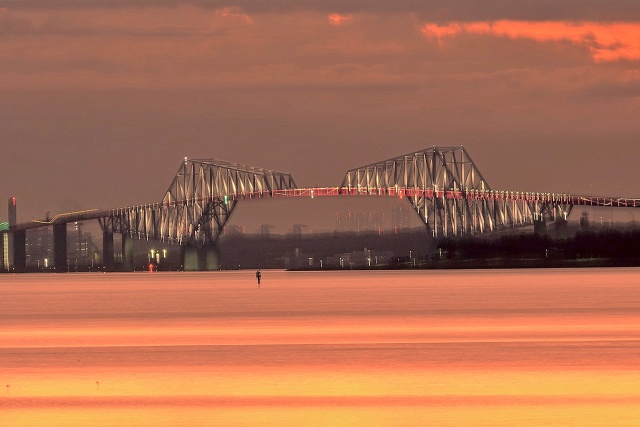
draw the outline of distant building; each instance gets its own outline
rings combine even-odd
[[[335,255],[324,260],[324,267],[329,268],[362,268],[373,267],[381,265],[388,265],[393,255],[393,253],[389,251],[384,251],[370,250],[365,248],[361,251],[356,251],[345,253]]]
[[[357,212],[347,211],[336,213],[335,230],[343,232],[357,232],[373,230],[381,231],[384,230],[385,224],[385,214],[380,212]]]
[[[312,255],[304,254],[300,248],[295,248],[293,253],[290,252],[284,255],[283,260],[286,268],[291,269],[301,269],[305,268],[314,267],[314,256]]]
[[[48,227],[33,229],[26,233],[25,244],[26,264],[27,268],[32,268],[47,269],[53,267],[53,234]]]
[[[7,271],[9,267],[9,233],[2,233],[0,241],[0,271]],[[2,223],[7,225],[8,229],[8,223]]]
[[[95,266],[97,261],[96,258],[99,252],[92,239],[91,233],[82,231],[82,223],[77,222],[73,224],[73,229],[67,231],[67,265],[70,270],[84,269]],[[25,245],[26,261],[27,268],[34,269],[46,269],[53,268],[53,252],[54,244],[52,231],[46,227],[31,230],[26,233]]]
[[[588,229],[589,227],[589,218],[588,213],[587,211],[583,211],[580,218],[579,222],[581,229]]]
[[[91,233],[82,231],[82,223],[79,222],[75,222],[72,231],[68,232],[67,243],[67,251],[68,265],[70,269],[82,267],[93,266],[99,251],[92,239]]]
[[[10,271],[13,266],[13,236],[9,233],[2,233],[2,261],[0,266],[0,270]],[[10,197],[8,200],[8,227],[15,226],[17,223],[17,204],[16,197]]]
[[[395,204],[391,206],[391,217],[393,229],[396,234],[401,231],[409,229],[411,226],[410,220],[412,215],[412,209],[408,203],[404,203],[402,204]]]

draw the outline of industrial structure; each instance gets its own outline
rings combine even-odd
[[[9,225],[0,229],[3,240],[0,270],[24,271],[26,266],[25,245],[26,230],[44,227],[53,227],[53,260],[56,271],[67,271],[67,223],[97,219],[103,231],[103,248],[102,262],[106,269],[112,269],[114,264],[114,233],[122,234],[122,257],[125,270],[133,270],[133,248],[131,239],[154,239],[183,246],[183,270],[211,270],[219,268],[216,245],[219,236],[238,202],[245,199],[272,197],[369,196],[399,197],[408,200],[433,238],[452,236],[479,235],[532,225],[537,232],[543,230],[547,221],[553,221],[563,227],[574,206],[640,207],[640,199],[580,196],[556,193],[518,192],[493,190],[463,147],[434,147],[349,170],[339,187],[298,188],[291,174],[211,159],[183,160],[162,200],[157,203],[110,209],[99,209],[60,214],[50,219],[18,224],[16,220],[16,199],[9,199]]]

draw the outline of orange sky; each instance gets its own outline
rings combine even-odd
[[[526,191],[559,191],[608,193],[612,187],[631,196],[640,196],[634,183],[639,126],[637,117],[640,95],[640,5],[635,1],[553,3],[550,8],[528,0],[482,4],[463,0],[424,2],[357,2],[330,0],[319,3],[243,0],[220,2],[218,9],[203,1],[189,0],[172,7],[161,1],[141,2],[0,0],[0,111],[3,139],[29,166],[25,179],[25,163],[1,159],[0,197],[18,196],[26,220],[50,211],[156,201],[164,191],[182,157],[213,157],[291,172],[300,185],[337,185],[347,169],[434,145],[465,145],[492,187]],[[40,191],[37,185],[43,181],[63,190],[77,186],[79,197],[72,191]],[[89,191],[85,183],[100,181],[105,175],[111,178],[99,191]],[[72,161],[69,174],[55,165]],[[539,171],[542,161],[547,162],[551,174]],[[119,175],[112,175],[112,164],[121,164]],[[519,159],[520,164],[499,161],[504,158]],[[123,193],[131,181],[138,185]]]
[[[547,21],[543,22],[534,22],[501,20],[493,22],[455,22],[442,25],[430,23],[425,24],[422,28],[422,33],[427,37],[435,37],[441,42],[464,33],[472,35],[484,35],[494,37],[505,37],[511,39],[527,39],[541,43],[568,43],[582,49],[587,49],[595,62],[627,60],[636,61],[640,59],[640,24],[615,22],[611,23]]]

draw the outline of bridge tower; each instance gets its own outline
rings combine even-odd
[[[185,158],[179,167],[169,187],[160,203],[130,207],[114,210],[111,215],[100,220],[101,225],[106,237],[103,241],[112,242],[108,234],[115,232],[121,233],[125,236],[160,240],[183,245],[183,269],[188,270],[215,270],[219,268],[216,242],[240,199],[271,197],[275,191],[297,188],[291,174],[212,159],[198,159],[190,160]],[[108,250],[102,252],[108,254]]]
[[[432,236],[437,237],[479,232],[494,228],[501,219],[489,201],[467,200],[462,196],[466,193],[474,191],[484,192],[491,189],[464,147],[434,147],[352,169],[347,172],[341,186],[347,190],[355,189],[359,192],[394,192],[401,196],[410,191],[406,196]],[[445,191],[453,191],[461,196],[456,198],[445,198]]]
[[[565,222],[572,206],[566,197],[560,198],[550,195],[538,195],[492,190],[464,147],[434,147],[356,168],[348,171],[341,185],[342,189],[350,194],[396,194],[407,198],[433,238],[479,234],[510,228],[533,225],[535,220],[543,224],[546,218]]]

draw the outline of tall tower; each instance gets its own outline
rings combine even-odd
[[[4,233],[0,234],[0,273],[8,269],[9,260],[8,259],[8,244],[9,232]],[[8,223],[3,221],[0,225],[0,229],[4,230],[8,230]]]
[[[2,261],[3,269],[9,272],[14,263],[14,256],[13,251],[14,239],[12,233],[4,233],[2,236],[2,243],[3,249],[2,253],[3,257]],[[9,229],[17,224],[17,208],[16,197],[13,196],[8,199],[8,219]]]
[[[13,263],[13,237],[10,233],[6,232],[1,235],[0,243],[1,247],[0,254],[2,255],[2,259],[0,259],[0,271],[9,271]],[[8,200],[8,224],[5,223],[9,228],[17,224],[17,219],[16,198],[11,196]]]
[[[17,212],[16,201],[16,197],[10,197],[8,200],[8,212],[9,226],[15,226],[17,223]]]

